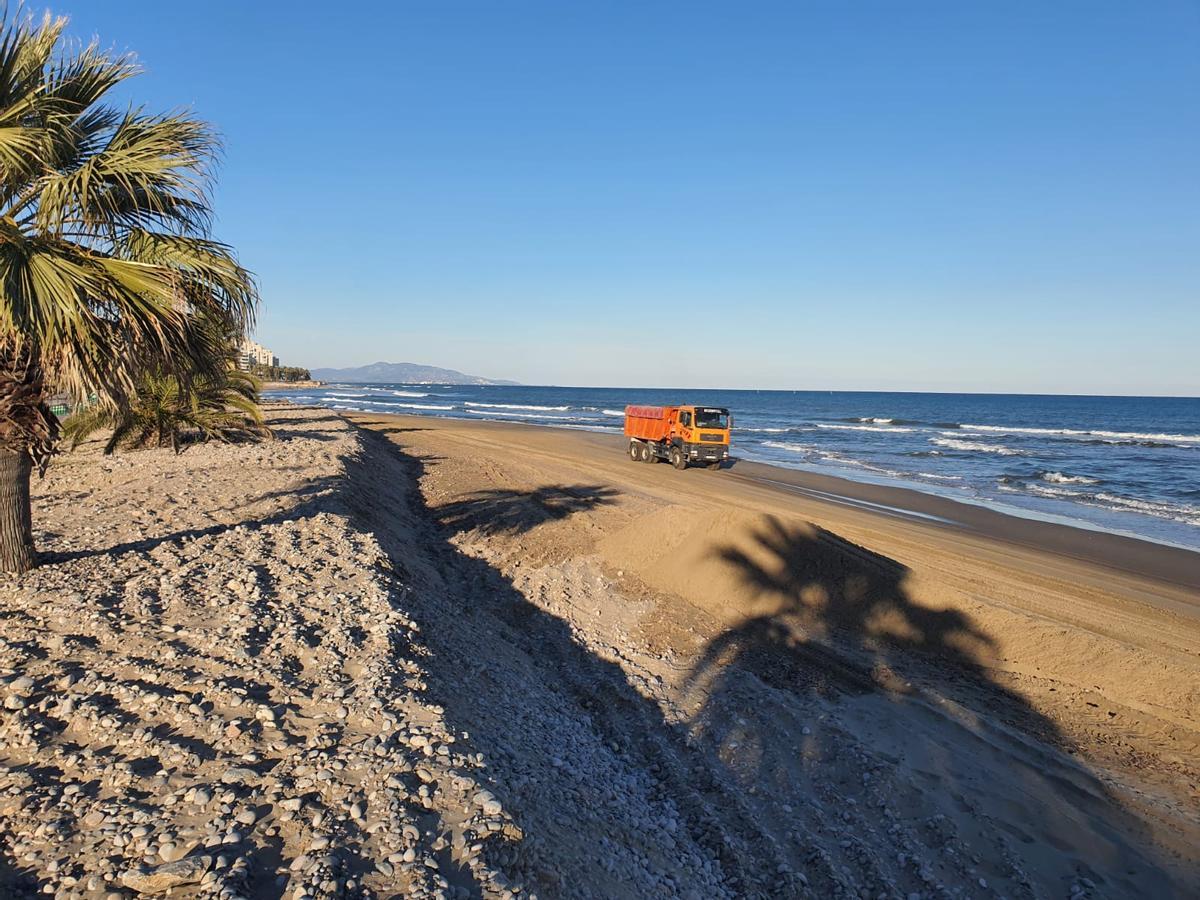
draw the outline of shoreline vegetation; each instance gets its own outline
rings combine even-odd
[[[275,440],[102,455],[99,439],[60,459],[34,487],[44,565],[0,586],[3,756],[0,774],[1,883],[8,897],[174,891],[173,896],[905,896],[1187,896],[1200,874],[1194,788],[1200,751],[1200,633],[1193,591],[1069,555],[754,482],[739,475],[635,465],[577,432],[277,405],[266,411]]]

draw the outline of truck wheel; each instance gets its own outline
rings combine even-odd
[[[678,470],[682,470],[686,469],[688,465],[688,461],[679,447],[675,447],[671,449],[670,458],[671,464]]]
[[[658,459],[653,447],[648,441],[642,445],[642,461],[648,463],[657,463]]]
[[[635,462],[641,460],[641,446],[639,441],[631,441],[629,445],[629,457]]]

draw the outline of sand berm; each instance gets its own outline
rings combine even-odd
[[[556,430],[273,407],[274,441],[101,456],[97,443],[60,458],[34,491],[44,566],[0,585],[0,896],[232,898],[431,897],[1186,897],[1197,889],[1200,629],[1194,589],[1176,580],[946,525],[945,517],[898,515],[885,504],[827,502],[738,475],[629,463],[612,440]]]

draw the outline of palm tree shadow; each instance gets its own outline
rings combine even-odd
[[[1061,892],[1072,878],[1085,879],[1116,895],[1174,896],[1180,888],[1149,839],[1145,826],[1088,769],[1059,751],[1070,744],[1055,724],[994,678],[987,664],[998,654],[997,643],[960,610],[925,606],[909,595],[907,567],[810,524],[787,524],[771,516],[742,543],[720,546],[712,553],[753,600],[755,613],[707,643],[685,681],[697,709],[691,720],[692,735],[708,742],[742,784],[799,810],[831,784],[851,784],[834,802],[888,809],[897,830],[905,819],[939,823],[945,842],[979,858],[981,845],[1003,848],[1004,865],[978,864],[995,883],[1018,890],[1027,877]],[[762,705],[747,702],[747,675],[770,688]],[[894,887],[920,891],[922,883],[903,871],[889,873]],[[865,819],[859,833],[848,837],[842,846],[857,847],[866,842],[872,819]],[[813,834],[824,832],[829,820],[816,818],[809,822]],[[803,831],[804,815],[787,826]]]
[[[751,547],[729,545],[716,549],[715,555],[768,611],[751,618],[708,643],[693,678],[731,651],[747,662],[766,653],[771,663],[755,663],[755,668],[773,680],[772,669],[817,640],[827,638],[844,645],[846,641],[872,654],[877,662],[886,662],[900,653],[914,651],[935,656],[942,665],[982,673],[979,660],[996,649],[993,641],[958,610],[929,608],[913,602],[906,592],[907,568],[893,560],[853,544],[824,529],[810,525],[787,525],[772,516],[752,537]],[[859,678],[850,680],[869,690],[874,685]]]
[[[441,525],[456,532],[474,531],[483,535],[515,535],[527,532],[544,523],[564,519],[578,512],[614,503],[618,492],[614,489],[598,485],[546,485],[531,491],[498,489],[476,492],[460,500],[438,507],[435,513]]]

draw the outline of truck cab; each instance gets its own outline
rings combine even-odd
[[[727,408],[691,406],[678,408],[672,444],[679,447],[688,462],[712,463],[727,459],[730,442],[730,417]]]

